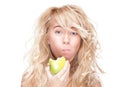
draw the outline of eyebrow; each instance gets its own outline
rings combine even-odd
[[[74,26],[69,27],[71,28],[71,30],[75,31],[79,30]]]
[[[58,24],[55,25],[53,25],[53,28],[60,27],[62,26]]]
[[[81,37],[86,38],[87,37],[89,33],[88,32],[85,28],[82,27],[77,24],[73,23],[72,26],[79,30],[80,32]]]

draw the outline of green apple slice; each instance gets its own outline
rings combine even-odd
[[[56,74],[63,69],[64,65],[65,65],[66,61],[65,57],[60,57],[62,58],[57,58],[57,60],[53,60],[52,58],[49,59],[50,69],[50,70],[52,74]]]

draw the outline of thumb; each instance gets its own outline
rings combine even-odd
[[[51,67],[47,66],[45,68],[46,73],[48,78],[51,78],[52,76],[51,71],[50,73],[50,68]]]

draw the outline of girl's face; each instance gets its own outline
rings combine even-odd
[[[75,31],[76,30],[72,28],[64,29],[54,20],[52,20],[50,26],[49,30],[48,31],[48,43],[50,46],[50,48],[53,54],[56,58],[63,56],[68,60],[71,62],[76,55],[80,47],[81,39],[80,35]]]

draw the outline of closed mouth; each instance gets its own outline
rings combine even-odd
[[[62,51],[66,53],[66,52],[70,52],[70,49],[63,49]]]

